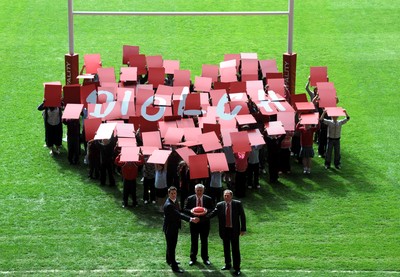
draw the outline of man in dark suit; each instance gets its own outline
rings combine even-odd
[[[171,267],[173,271],[179,273],[183,273],[182,269],[178,267],[178,262],[176,261],[175,252],[178,239],[178,233],[181,226],[181,219],[188,221],[197,223],[200,219],[196,217],[190,217],[180,212],[178,203],[176,202],[177,192],[176,187],[171,186],[168,190],[168,197],[163,207],[164,213],[164,217],[163,230],[165,235],[167,247],[166,248],[166,261]]]
[[[189,265],[191,266],[195,264],[197,259],[198,247],[198,239],[200,235],[201,247],[201,256],[205,265],[210,265],[208,253],[208,238],[210,230],[210,220],[202,220],[202,216],[194,214],[195,216],[199,216],[200,222],[196,224],[194,223],[190,223],[191,243],[190,256],[190,260]],[[204,194],[205,188],[203,184],[196,184],[195,187],[195,193],[187,198],[185,202],[184,208],[184,212],[192,216],[191,210],[196,207],[204,207],[207,213],[211,212],[214,208],[214,204],[212,198]]]
[[[225,265],[221,270],[228,270],[232,268],[231,257],[231,246],[232,248],[232,254],[234,273],[237,276],[241,274],[240,269],[240,265],[241,257],[240,259],[239,237],[245,234],[246,230],[246,220],[244,210],[241,202],[237,200],[233,200],[233,192],[230,190],[224,190],[224,201],[219,202],[214,210],[205,217],[210,218],[218,215],[219,223],[219,234],[223,242]]]

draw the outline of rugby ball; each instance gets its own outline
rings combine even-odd
[[[196,207],[191,210],[192,214],[196,215],[200,216],[198,215],[203,215],[207,213],[207,209],[206,209],[203,207]]]

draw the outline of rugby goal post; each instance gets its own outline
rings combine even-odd
[[[65,76],[66,84],[77,84],[78,81],[77,77],[79,73],[79,55],[74,50],[74,16],[154,16],[283,16],[288,16],[287,53],[283,53],[283,73],[286,87],[291,94],[295,94],[296,63],[297,55],[293,51],[294,0],[288,0],[288,11],[261,11],[247,12],[249,11],[225,12],[136,12],[96,11],[73,11],[73,0],[68,0],[68,20],[69,42],[69,53],[65,55]]]

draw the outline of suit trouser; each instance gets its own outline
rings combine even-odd
[[[208,239],[210,227],[210,225],[209,220],[208,222],[202,223],[190,223],[191,243],[190,258],[192,261],[196,261],[196,257],[198,252],[198,239],[200,235],[201,247],[201,256],[203,260],[204,261],[209,259],[208,252]]]
[[[166,262],[171,265],[171,268],[177,268],[178,266],[177,262],[176,261],[176,254],[175,256],[177,242],[178,240],[178,230],[169,230],[165,232],[166,244],[167,244],[166,251]]]
[[[328,142],[325,159],[325,165],[330,166],[332,157],[332,150],[334,150],[334,165],[339,167],[341,158],[340,149],[340,138],[338,139],[334,139],[328,138]]]
[[[233,268],[236,270],[240,270],[240,265],[241,259],[240,255],[239,242],[239,236],[234,236],[233,233],[233,229],[231,228],[225,228],[225,236],[223,239],[223,246],[224,250],[225,264],[228,266],[232,264],[231,262],[233,260]],[[231,259],[231,246],[232,248],[232,260]]]

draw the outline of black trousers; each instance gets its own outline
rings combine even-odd
[[[176,261],[176,254],[175,256],[177,242],[178,240],[178,229],[174,230],[170,230],[170,229],[165,232],[166,244],[167,244],[166,249],[166,262],[171,265],[171,268],[177,268],[178,266],[177,262]]]
[[[124,205],[128,205],[129,196],[131,196],[132,202],[133,202],[133,206],[135,206],[137,205],[136,192],[136,179],[132,180],[128,180],[124,179],[123,182],[123,201]]]
[[[223,239],[224,256],[225,260],[225,265],[229,266],[232,265],[232,261],[233,259],[233,267],[234,269],[239,271],[240,269],[241,258],[240,254],[239,241],[239,236],[235,236],[234,237],[232,228],[226,228],[225,231],[225,236]],[[231,258],[231,248],[232,249],[232,260]]]
[[[209,259],[208,252],[208,239],[210,228],[210,223],[208,220],[207,222],[199,223],[190,223],[191,242],[190,257],[191,261],[196,261],[198,252],[198,242],[200,236],[201,246],[201,256],[203,260],[207,260]]]

